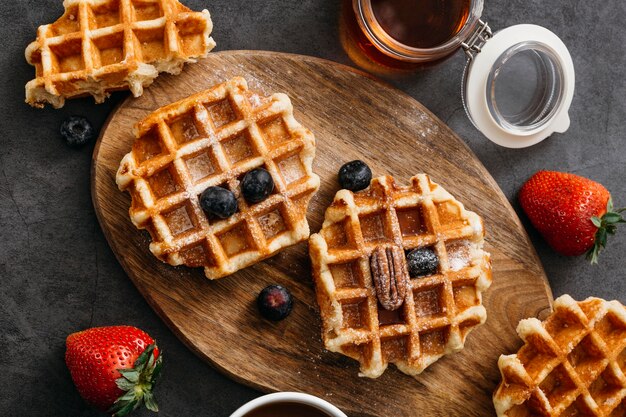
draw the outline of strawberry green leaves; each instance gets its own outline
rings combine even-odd
[[[607,204],[607,211],[602,217],[592,216],[591,221],[598,229],[595,236],[595,244],[586,254],[587,259],[593,264],[597,264],[598,262],[599,253],[606,247],[608,236],[616,233],[618,224],[622,223],[626,223],[626,219],[622,218],[622,213],[626,211],[626,208],[614,209],[613,203],[610,197]]]
[[[162,366],[162,354],[155,354],[156,344],[149,345],[135,361],[132,369],[117,369],[122,376],[115,381],[118,388],[125,393],[117,399],[109,411],[115,417],[120,417],[125,416],[143,404],[151,411],[158,412],[158,406],[153,395],[152,390],[160,374]]]

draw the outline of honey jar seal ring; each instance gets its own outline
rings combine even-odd
[[[553,134],[565,132],[570,126],[569,111],[574,94],[575,76],[572,58],[566,46],[559,37],[548,29],[535,25],[523,24],[509,27],[495,33],[491,39],[487,40],[473,59],[469,60],[464,74],[463,91],[464,106],[471,121],[489,140],[501,146],[509,148],[524,148],[537,144]],[[540,114],[538,120],[528,125],[521,126],[508,124],[505,120],[494,113],[495,102],[494,89],[495,78],[498,74],[499,66],[505,64],[508,59],[521,51],[530,51],[549,57],[550,65],[554,65],[559,88],[548,102],[551,110]]]

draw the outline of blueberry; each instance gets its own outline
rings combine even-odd
[[[339,182],[342,188],[354,191],[359,191],[368,187],[372,178],[372,173],[370,167],[362,161],[357,160],[347,163],[342,166],[339,171]]]
[[[252,204],[260,202],[264,200],[271,194],[274,189],[274,183],[271,174],[266,170],[262,168],[257,168],[247,173],[244,177],[241,183],[241,187],[242,193],[246,201]]]
[[[200,196],[200,204],[203,210],[207,213],[223,219],[230,217],[237,211],[238,207],[237,201],[233,193],[230,191],[221,187],[217,187],[213,186],[206,189]]]
[[[74,148],[78,148],[83,146],[95,138],[95,131],[91,123],[86,118],[78,116],[71,116],[62,123],[60,128],[60,132],[67,145]]]
[[[416,249],[408,253],[407,258],[409,273],[412,278],[416,277],[432,275],[437,273],[439,262],[439,260],[437,255],[431,248],[423,248],[419,249]]]
[[[257,306],[262,316],[269,320],[276,321],[284,320],[290,313],[293,306],[293,300],[291,295],[287,289],[279,285],[270,285],[261,291],[257,299]]]

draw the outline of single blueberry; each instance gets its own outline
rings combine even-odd
[[[223,219],[230,217],[237,211],[238,207],[237,201],[233,193],[225,188],[213,186],[206,189],[200,196],[200,204],[203,210],[207,213]]]
[[[284,320],[290,313],[293,306],[293,298],[287,289],[279,285],[270,285],[261,291],[257,299],[257,306],[262,316],[269,320],[276,321]]]
[[[270,173],[266,170],[262,168],[256,168],[245,175],[241,183],[241,187],[242,193],[246,201],[252,204],[258,203],[266,199],[271,194],[274,189],[274,182]]]
[[[410,278],[432,275],[438,272],[439,260],[437,254],[430,248],[422,248],[418,249],[415,249],[408,253],[407,258],[407,262]]]
[[[74,148],[78,148],[83,146],[95,138],[95,131],[92,125],[86,118],[79,116],[71,116],[62,123],[60,128],[60,132],[67,145]]]
[[[372,172],[368,165],[358,159],[347,163],[342,166],[339,171],[339,182],[341,187],[353,191],[359,191],[368,187],[372,178]]]

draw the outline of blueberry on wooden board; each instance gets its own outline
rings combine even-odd
[[[339,171],[339,182],[342,188],[352,191],[359,191],[368,187],[372,178],[372,172],[368,165],[358,159],[347,163],[342,166]]]
[[[257,299],[257,305],[262,316],[273,321],[280,321],[287,317],[291,312],[293,305],[293,300],[291,295],[287,289],[279,285],[270,285],[261,291]]]

